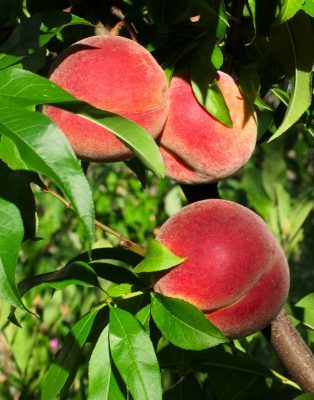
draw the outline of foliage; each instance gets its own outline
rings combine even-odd
[[[296,383],[289,379],[262,332],[230,342],[190,303],[151,294],[151,272],[173,267],[183,261],[153,239],[162,223],[187,202],[179,186],[164,177],[164,167],[157,146],[144,129],[119,115],[99,110],[77,99],[46,79],[53,57],[70,44],[84,37],[109,30],[119,21],[118,15],[124,14],[123,36],[135,31],[138,41],[156,57],[170,80],[175,71],[190,67],[194,96],[213,116],[227,126],[231,124],[229,111],[215,79],[218,68],[237,77],[242,91],[255,105],[258,124],[258,143],[253,157],[236,175],[219,183],[220,196],[251,207],[266,221],[286,252],[291,270],[291,289],[287,309],[307,344],[314,349],[313,271],[314,247],[314,192],[313,109],[311,105],[311,75],[313,60],[313,7],[310,0],[246,1],[121,0],[113,2],[114,11],[104,1],[31,0],[2,0],[0,4],[0,352],[0,397],[6,399],[66,398],[115,399],[232,399],[282,399],[303,398]],[[137,158],[124,164],[92,165],[78,160],[65,136],[40,110],[43,104],[53,104],[106,127],[133,150]],[[146,258],[127,249],[126,238],[147,248]],[[124,237],[109,236],[100,228],[94,226],[95,217]]]

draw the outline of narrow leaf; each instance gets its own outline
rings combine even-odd
[[[156,293],[153,297],[151,310],[153,319],[163,335],[168,341],[181,348],[189,350],[202,350],[228,341],[224,336],[205,316],[198,308],[189,303],[182,300],[163,296]]]
[[[111,354],[115,364],[132,395],[135,400],[162,400],[161,379],[158,363],[153,346],[148,335],[139,322],[133,315],[121,309],[115,308],[111,308],[110,313],[109,338]]]
[[[216,68],[214,64],[219,65],[220,63],[219,48],[209,43],[205,42],[196,49],[192,58],[191,65],[191,83],[194,94],[197,100],[211,115],[230,128],[232,127],[232,123],[228,107],[227,106],[222,93],[216,81]]]
[[[90,358],[89,367],[88,400],[124,400],[125,398],[117,380],[111,361],[109,346],[109,327],[107,326],[101,333]]]
[[[151,304],[147,304],[147,305],[137,312],[135,316],[140,322],[148,333],[149,331],[149,323],[151,315]]]
[[[161,243],[156,240],[152,239],[153,240],[149,240],[147,248],[147,254],[143,261],[142,261],[135,267],[134,272],[138,273],[147,272],[159,271],[168,269],[173,267],[183,262],[186,258],[179,257],[174,254],[169,250]]]
[[[46,117],[39,113],[29,111],[12,103],[4,98],[0,98],[0,133],[10,138],[16,145],[23,160],[27,165],[29,169],[45,175],[53,179],[69,199],[81,220],[84,227],[90,244],[92,243],[94,235],[94,211],[91,191],[88,183],[69,143],[59,129]]]
[[[100,248],[92,249],[90,254],[87,252],[82,253],[75,257],[70,260],[67,264],[72,263],[76,261],[82,261],[87,262],[91,260],[93,261],[106,260],[115,260],[123,262],[131,266],[136,266],[143,258],[143,257],[135,253],[125,249],[121,248],[111,248]]]
[[[98,276],[111,282],[118,283],[128,283],[136,285],[143,286],[144,282],[131,271],[131,270],[119,265],[116,265],[103,262],[91,262],[89,265],[95,272]]]
[[[0,279],[0,295],[13,305],[22,308],[24,307],[21,301],[15,282],[15,274],[18,258],[18,254],[24,233],[23,223],[19,208],[17,207],[13,194],[13,189],[5,177],[1,175],[0,196]]]
[[[289,104],[283,122],[277,130],[268,141],[271,141],[277,138],[290,128],[298,120],[311,104],[312,91],[311,88],[311,73],[313,61],[313,33],[309,17],[303,13],[299,13],[291,20],[285,23],[281,26],[277,28],[277,34],[284,34],[285,42],[280,45],[285,47],[285,54],[292,58],[294,73],[294,78],[292,82],[292,89]],[[279,28],[282,32],[278,31]]]
[[[37,13],[21,22],[13,31],[8,39],[0,48],[0,70],[14,64],[37,51],[45,45],[65,27],[73,25],[86,25],[93,26],[92,24],[85,20],[69,13],[62,12],[57,10],[50,9],[41,13]]]
[[[289,236],[289,239],[292,240],[297,234],[301,228],[303,224],[313,209],[314,205],[314,202],[309,200],[304,200],[298,199],[296,204],[292,212],[291,217],[291,228]]]
[[[96,274],[94,270],[89,264],[79,261],[78,261],[65,266],[65,267],[55,271],[30,277],[23,280],[18,284],[18,288],[21,295],[22,296],[29,290],[39,285],[43,284],[47,286],[51,287],[55,289],[63,289],[68,286],[74,284],[90,287],[100,287]]]
[[[314,293],[310,293],[297,302],[295,305],[297,307],[308,309],[310,309],[314,310]]]
[[[95,310],[86,315],[75,324],[70,331],[65,340],[60,351],[57,355],[55,360],[51,365],[42,384],[41,396],[41,400],[53,400],[62,389],[71,373],[76,372],[82,349],[90,332],[97,314],[99,310]]]
[[[279,3],[280,3],[279,8],[279,12],[277,16],[277,23],[280,24],[290,19],[301,9],[304,2],[304,0],[280,0]]]

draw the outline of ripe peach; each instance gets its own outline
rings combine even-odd
[[[155,138],[160,134],[168,114],[168,85],[164,72],[147,50],[136,42],[122,37],[108,35],[89,37],[74,44],[60,54],[53,65],[50,79],[80,99],[89,103],[96,107],[119,114],[134,121],[146,129]],[[45,106],[44,111],[67,136],[79,158],[97,162],[108,162],[124,160],[132,156],[132,152],[115,137],[113,133],[87,120],[72,113],[50,106]]]
[[[231,338],[243,337],[263,328],[271,322],[280,311],[287,297],[289,286],[289,269],[284,253],[264,221],[252,211],[236,203],[224,200],[213,199],[196,202],[185,207],[162,226],[156,238],[177,255],[188,259],[172,269],[154,275],[154,290],[164,295],[185,300],[193,304],[203,311],[209,320]]]
[[[219,71],[217,81],[229,109],[233,127],[229,129],[209,114],[196,100],[189,80],[184,76],[176,76],[172,79],[170,87],[170,102],[169,115],[160,139],[161,153],[165,163],[167,175],[178,182],[189,184],[197,184],[213,182],[231,175],[247,162],[255,147],[257,128],[253,106],[244,99],[232,77]]]

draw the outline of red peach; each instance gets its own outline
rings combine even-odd
[[[160,139],[161,152],[166,166],[166,174],[177,182],[189,184],[199,184],[217,181],[231,175],[247,162],[255,147],[257,132],[257,128],[253,106],[244,99],[232,77],[219,71],[217,81],[229,110],[233,128],[228,128],[209,114],[198,102],[195,97],[189,80],[182,76],[176,76],[172,79],[170,87],[170,102],[169,115]]]
[[[154,275],[154,290],[164,295],[185,300],[196,306],[206,314],[207,318],[229,337],[234,338],[246,336],[267,326],[279,313],[287,297],[289,286],[289,269],[284,253],[264,221],[256,214],[247,208],[235,203],[224,200],[213,199],[196,202],[185,207],[162,226],[156,238],[178,256],[188,258],[183,263],[172,269]]]
[[[98,108],[119,114],[134,121],[143,127],[155,138],[160,134],[168,114],[168,85],[164,72],[147,50],[137,43],[129,39],[116,36],[107,35],[89,37],[74,44],[60,54],[53,65],[50,79],[68,91],[79,99],[88,102]],[[72,113],[50,106],[45,106],[44,111],[67,136],[79,158],[97,162],[108,162],[125,160],[132,156],[132,152],[116,138],[112,132]]]

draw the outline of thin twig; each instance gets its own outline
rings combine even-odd
[[[133,41],[137,42],[137,39],[135,31],[132,26],[125,22],[125,16],[119,7],[113,6],[111,8],[111,14],[121,20],[111,29],[110,33],[115,36],[119,35],[120,31],[124,28],[127,30],[130,36]]]
[[[116,237],[120,240],[120,246],[145,257],[146,253],[146,251],[144,247],[130,240],[130,239],[126,237],[122,234],[117,232],[108,226],[104,224],[97,220],[95,220],[95,225],[107,233],[108,233]],[[46,189],[42,189],[42,191],[51,195],[60,201],[68,208],[74,210],[72,204],[65,199],[59,194],[51,189],[47,188]]]

